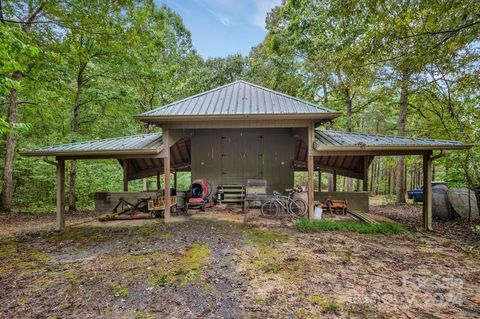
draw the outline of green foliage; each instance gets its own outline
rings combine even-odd
[[[319,295],[311,295],[309,298],[310,303],[315,306],[319,307],[321,312],[324,313],[335,312],[341,310],[343,306],[336,299],[332,298],[326,298]]]
[[[38,55],[39,51],[36,46],[28,44],[24,32],[17,26],[12,26],[1,23],[0,26],[0,95],[8,93],[12,89],[20,89],[20,82],[11,76],[15,73],[19,73],[27,71],[27,64],[30,59]]]
[[[474,232],[478,235],[480,235],[480,225],[476,225],[474,228]]]
[[[268,34],[263,42],[252,48],[248,58],[237,54],[204,60],[194,49],[190,33],[179,15],[166,6],[158,6],[153,0],[137,1],[128,0],[91,2],[82,0],[45,2],[17,0],[3,2],[3,17],[20,23],[0,22],[0,135],[15,133],[20,151],[30,147],[126,135],[157,130],[132,119],[134,115],[241,78],[345,113],[333,125],[337,129],[388,134],[397,134],[398,106],[402,71],[409,72],[409,105],[406,132],[408,136],[459,140],[476,144],[480,139],[480,95],[478,83],[480,72],[478,40],[480,33],[477,21],[480,3],[465,0],[433,3],[428,1],[407,2],[398,0],[378,1],[329,1],[287,0],[267,14]],[[52,210],[55,204],[54,168],[40,160],[16,156],[14,164],[14,202],[18,209],[33,211]],[[78,161],[76,181],[78,209],[92,209],[94,191],[122,190],[121,168],[116,161]],[[435,163],[436,179],[446,179],[454,187],[480,185],[480,148],[465,152],[453,152]],[[395,181],[392,177],[394,158],[383,158],[377,179],[378,193],[390,194]],[[18,90],[17,120],[11,122],[7,117],[11,89]],[[408,185],[420,186],[409,173],[420,169],[418,158],[406,158]],[[41,4],[40,23],[25,24],[23,19]],[[182,172],[179,176],[180,190],[189,189],[190,175]],[[131,182],[132,190],[141,189],[141,181]],[[2,167],[5,151],[3,143],[0,148]]]
[[[129,289],[128,287],[124,287],[120,285],[113,285],[112,288],[112,294],[116,297],[120,298],[124,298],[128,297],[129,293]]]
[[[244,233],[247,239],[246,243],[251,243],[260,246],[265,246],[271,244],[275,242],[282,242],[288,239],[286,235],[254,228],[250,228],[246,230],[245,229]]]
[[[367,234],[378,234],[391,235],[404,233],[405,231],[402,225],[396,223],[386,222],[378,224],[370,224],[353,221],[342,221],[320,220],[316,220],[310,221],[306,219],[301,219],[295,225],[298,230],[302,232],[310,232],[333,231],[339,231],[360,233]]]

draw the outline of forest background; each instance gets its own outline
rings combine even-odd
[[[54,167],[40,159],[22,157],[17,152],[31,147],[159,131],[154,127],[147,127],[133,119],[134,115],[236,80],[241,79],[310,101],[344,114],[332,124],[335,130],[454,140],[478,144],[480,140],[480,1],[381,0],[349,1],[285,0],[267,14],[266,24],[268,33],[264,41],[253,47],[248,57],[236,54],[225,57],[203,59],[192,46],[191,30],[187,30],[180,16],[166,6],[158,6],[154,1],[112,0],[89,0],[45,1],[40,0],[0,1],[0,165],[2,171],[0,208],[3,212],[18,211],[32,212],[53,210],[55,203]],[[94,191],[120,191],[122,187],[122,170],[115,160],[73,161],[67,165],[68,206],[70,211],[92,209]],[[386,195],[398,203],[405,202],[405,190],[422,186],[421,158],[409,156],[376,158],[370,168],[370,193]],[[480,204],[480,151],[478,147],[468,151],[451,153],[434,163],[434,179],[447,181],[450,186],[469,187],[475,191]],[[339,179],[339,189],[352,190],[360,185],[351,179]],[[132,182],[132,189],[154,188],[154,180]],[[179,186],[184,189],[189,186],[190,176],[181,172]],[[297,182],[304,182],[304,174],[297,174]]]

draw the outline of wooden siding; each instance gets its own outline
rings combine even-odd
[[[294,151],[294,142],[289,130],[283,129],[251,129],[247,130],[237,129],[225,129],[223,130],[195,130],[191,140],[192,170],[192,179],[205,177],[215,186],[222,184],[246,184],[247,179],[266,179],[268,184],[268,192],[275,190],[281,191],[292,186],[294,181],[293,167]]]

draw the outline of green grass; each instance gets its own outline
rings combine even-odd
[[[298,230],[302,232],[310,232],[333,231],[339,231],[360,233],[367,234],[378,234],[376,233],[387,235],[400,234],[406,232],[406,231],[402,225],[395,223],[387,222],[373,225],[354,221],[342,221],[318,220],[310,221],[306,219],[301,219],[295,225]]]
[[[246,238],[246,242],[250,244],[255,244],[259,246],[265,246],[275,242],[282,242],[287,240],[288,236],[286,235],[263,230],[254,228],[248,228],[243,232]]]
[[[332,298],[325,298],[321,296],[317,295],[311,295],[309,298],[310,303],[315,306],[319,307],[322,313],[325,313],[336,312],[342,309],[342,304],[337,301],[336,299]]]

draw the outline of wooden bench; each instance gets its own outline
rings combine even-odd
[[[321,202],[321,204],[322,210],[327,211],[333,214],[334,213],[340,213],[344,215],[348,214],[347,213],[348,204],[347,200],[337,200],[329,198],[328,198]]]

